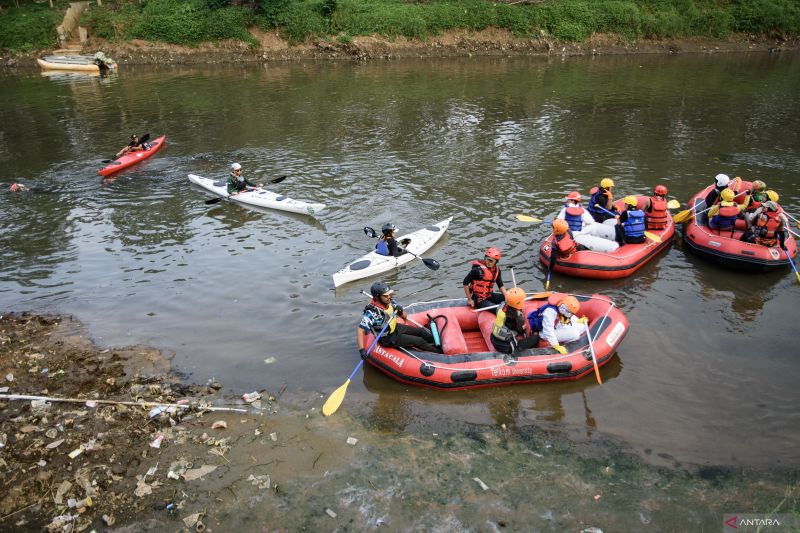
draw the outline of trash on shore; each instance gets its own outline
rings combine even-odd
[[[201,478],[217,469],[217,465],[202,465],[201,467],[189,470],[183,473],[184,480],[189,481],[193,481]]]
[[[325,512],[332,518],[336,518],[337,517],[337,513],[336,513],[332,510],[330,508],[326,508]]]
[[[346,443],[352,446],[354,446],[358,443],[358,439],[351,436],[346,439]]]
[[[249,403],[251,403],[261,398],[261,394],[256,391],[254,391],[250,393],[245,393],[242,397],[244,402]]]
[[[481,488],[481,489],[485,491],[489,489],[489,488],[480,478],[476,477],[473,478],[473,479]]]
[[[213,429],[225,429],[227,428],[227,424],[225,421],[220,420],[213,422],[213,423],[211,427]]]

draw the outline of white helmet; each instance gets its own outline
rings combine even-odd
[[[729,184],[730,180],[729,176],[728,176],[724,174],[718,174],[715,178],[717,186],[720,187],[725,187]]]
[[[243,169],[242,168],[242,166],[237,162],[236,162],[231,165],[231,169],[234,171]]]

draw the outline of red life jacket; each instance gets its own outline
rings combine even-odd
[[[646,229],[659,230],[664,229],[667,225],[668,220],[667,209],[667,202],[664,198],[653,196],[650,199],[650,210],[646,214]]]
[[[577,251],[577,244],[573,238],[571,231],[569,231],[559,236],[555,236],[555,241],[554,243],[557,249],[557,258],[566,259]]]
[[[764,246],[771,247],[777,244],[776,232],[781,223],[779,216],[780,212],[765,211],[758,217],[754,231],[756,238],[754,243]]]
[[[731,205],[725,206],[721,206],[717,215],[714,215],[711,220],[713,227],[712,229],[716,229],[717,231],[725,229],[733,230],[737,218],[739,214],[739,209],[735,203]]]
[[[471,291],[478,302],[485,299],[491,295],[494,284],[499,274],[499,269],[496,265],[493,269],[491,269],[481,262],[476,260],[472,264],[473,267],[478,266],[481,268],[482,276],[483,276],[481,280],[472,280],[470,287]]]

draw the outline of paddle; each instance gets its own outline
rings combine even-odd
[[[798,228],[800,228],[800,221],[785,210],[782,211],[797,224]]]
[[[793,270],[798,280],[798,283],[800,283],[800,272],[799,274],[797,268],[795,265],[791,257],[789,256],[788,251],[784,250],[784,252],[786,255],[787,259]]]
[[[587,338],[589,343],[590,351],[592,358],[595,373],[598,384],[602,385],[602,380],[599,371],[599,366],[597,362],[595,351],[593,346],[593,342],[590,330],[589,329],[588,323],[584,324],[586,330]]]
[[[516,217],[519,220],[523,222],[527,222],[536,223],[542,222],[542,220],[536,217],[530,216],[529,215],[517,214]]]
[[[418,255],[413,253],[406,249],[405,248],[405,252],[419,259],[421,259],[425,266],[435,271],[439,269],[441,265],[437,260],[429,258],[423,258]],[[377,232],[373,228],[369,227],[364,227],[363,230],[366,235],[371,238],[377,238],[378,236]]]
[[[670,209],[676,209],[680,207],[680,202],[675,199],[671,199],[667,204],[667,208]]]
[[[207,205],[212,205],[220,202],[225,198],[221,197],[216,197],[211,199],[204,202]],[[289,176],[283,175],[268,182],[268,183],[272,184],[279,183],[285,180]],[[255,188],[247,187],[249,191],[255,190]]]
[[[346,382],[334,391],[329,397],[323,405],[322,412],[324,416],[329,416],[338,410],[344,398],[349,384],[351,380],[364,363],[364,358],[362,358],[351,373]],[[368,356],[376,345],[379,339],[383,334],[397,313],[393,313],[386,322],[380,332],[376,337],[365,354]]]
[[[684,223],[690,219],[694,208],[690,208],[679,212],[672,217],[674,223],[679,224]],[[701,214],[711,209],[711,206],[703,210],[694,214],[694,216]],[[746,193],[748,191],[742,191],[735,196],[734,199],[741,195]]]
[[[141,144],[147,142],[150,138],[150,133],[147,133],[140,137],[139,142]],[[109,159],[104,159],[106,160],[101,160],[102,163],[111,164],[109,163],[121,164]]]

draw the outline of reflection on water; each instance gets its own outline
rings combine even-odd
[[[614,177],[618,195],[648,192],[656,182],[666,184],[672,197],[685,200],[717,173],[766,178],[790,212],[798,212],[795,172],[800,164],[800,57],[791,54],[723,56],[475,59],[404,61],[362,64],[310,63],[192,67],[129,67],[107,78],[43,77],[36,71],[1,74],[0,143],[0,185],[20,181],[37,189],[31,195],[0,194],[0,309],[74,313],[102,344],[147,343],[176,353],[175,363],[196,382],[216,377],[235,390],[288,387],[330,392],[357,361],[353,329],[372,278],[333,289],[330,274],[375,246],[361,231],[391,221],[408,230],[454,215],[450,231],[428,254],[444,266],[434,273],[418,261],[384,275],[403,303],[459,296],[468,265],[490,245],[502,248],[504,269],[513,265],[518,283],[529,292],[543,289],[544,275],[535,256],[548,225],[518,222],[515,213],[552,217],[561,207],[565,190],[588,191],[602,176]],[[650,449],[689,461],[753,464],[798,462],[799,421],[794,312],[796,289],[789,271],[751,279],[687,256],[678,241],[631,278],[604,282],[553,275],[555,290],[609,295],[630,318],[631,330],[613,363],[602,369],[609,382],[599,387],[591,380],[452,395],[402,387],[369,370],[350,392],[364,398],[387,428],[447,424],[448,419],[479,423],[553,425],[593,439],[599,433],[623,437],[641,451]],[[323,201],[330,209],[318,219],[221,203],[206,206],[208,196],[189,186],[187,173],[224,177],[235,160],[258,182],[289,175],[271,188],[290,197]],[[97,175],[102,161],[117,152],[132,132],[168,135],[168,145],[155,156],[105,181]],[[759,426],[750,441],[738,437],[743,419]]]

